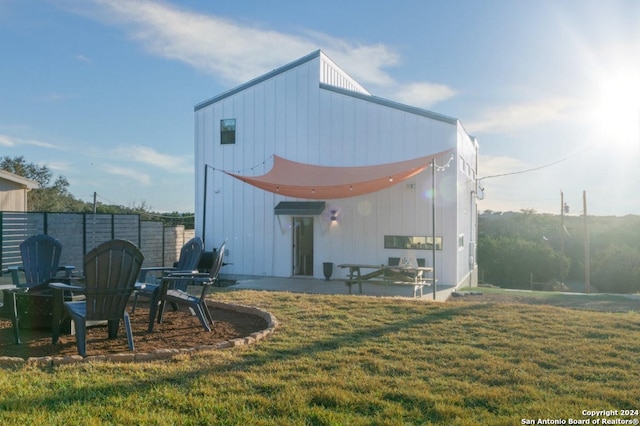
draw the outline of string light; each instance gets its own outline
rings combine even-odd
[[[433,160],[433,166],[434,166],[436,171],[443,171],[447,168],[451,166],[450,165],[454,158],[453,153],[446,164],[441,166],[436,163],[435,158]]]
[[[267,162],[273,158],[273,154],[268,157],[263,161],[248,168],[235,170],[235,173],[240,174],[241,174],[247,171],[253,171],[259,167],[261,167],[265,166]],[[209,165],[205,165],[215,171],[219,171],[224,172],[224,170],[223,169],[219,169]]]

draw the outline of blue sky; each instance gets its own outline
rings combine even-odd
[[[194,211],[193,105],[320,48],[372,94],[459,118],[468,132],[478,138],[481,152],[478,174],[486,191],[479,210],[559,212],[561,190],[573,214],[581,214],[583,190],[587,193],[588,213],[599,215],[640,214],[640,2],[635,0],[437,1],[420,0],[307,2],[288,0],[147,1],[129,0],[0,0],[0,156],[24,156],[27,161],[46,165],[57,175],[66,176],[73,196],[90,202],[95,191],[100,202],[130,206],[144,204],[155,211]]]

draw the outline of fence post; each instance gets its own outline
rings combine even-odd
[[[530,273],[530,291],[533,291],[533,273]]]
[[[2,274],[3,266],[4,265],[3,252],[4,243],[3,238],[3,227],[4,217],[3,212],[0,211],[0,275]]]

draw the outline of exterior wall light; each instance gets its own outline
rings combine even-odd
[[[332,210],[330,211],[331,215],[330,217],[331,221],[336,221],[337,219],[337,210]]]

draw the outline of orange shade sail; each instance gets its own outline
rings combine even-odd
[[[427,168],[433,159],[442,156],[444,152],[399,162],[368,166],[345,167],[325,166],[312,165],[291,161],[275,155],[272,169],[264,175],[251,177],[229,172],[225,173],[251,185],[273,193],[296,198],[309,199],[335,199],[353,197],[382,190],[397,184],[418,174]]]

